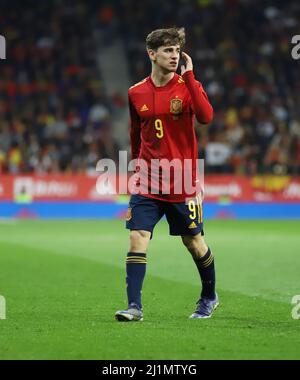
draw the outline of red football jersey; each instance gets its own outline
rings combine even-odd
[[[130,134],[132,154],[132,159],[138,159],[140,170],[140,183],[138,193],[145,196],[171,202],[183,202],[188,198],[196,195],[197,191],[191,193],[186,191],[182,181],[182,190],[179,183],[186,175],[190,177],[190,182],[195,186],[197,179],[197,170],[196,166],[198,155],[198,150],[194,127],[195,116],[200,123],[207,124],[211,122],[213,117],[213,109],[200,82],[196,81],[192,71],[187,71],[182,77],[175,73],[173,77],[165,86],[159,87],[155,86],[150,76],[130,88],[128,92],[131,124]],[[168,161],[176,161],[169,177],[167,179]],[[168,179],[170,191],[162,188]],[[143,167],[147,172],[143,179]],[[139,164],[143,160],[144,165]],[[186,168],[184,162],[188,163]],[[147,176],[148,181],[144,182]]]

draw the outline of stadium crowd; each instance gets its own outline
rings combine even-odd
[[[118,147],[111,135],[111,100],[107,98],[102,86],[101,75],[96,64],[96,51],[92,30],[101,23],[101,15],[96,12],[100,6],[97,2],[65,1],[39,2],[28,1],[6,2],[0,4],[0,23],[7,42],[7,59],[1,62],[0,93],[0,171],[12,173],[27,172],[45,173],[68,172],[84,172],[95,169],[97,161],[103,157],[114,157]]]
[[[187,37],[186,51],[192,56],[196,78],[202,82],[208,94],[215,111],[213,123],[209,126],[198,129],[200,154],[206,158],[206,170],[213,172],[230,172],[247,174],[266,173],[300,173],[300,78],[299,74],[300,62],[291,58],[291,37],[299,33],[300,17],[300,3],[296,1],[220,0],[175,0],[171,2],[161,2],[158,10],[157,4],[151,0],[140,2],[125,1],[123,8],[119,8],[119,15],[122,20],[122,34],[127,43],[132,76],[137,81],[148,75],[150,69],[146,55],[142,36],[146,36],[152,28],[157,28],[163,25],[172,25],[185,26]]]
[[[6,36],[9,50],[6,61],[1,61],[0,94],[0,172],[16,173],[21,172],[51,173],[58,172],[86,172],[94,169],[97,161],[103,157],[117,158],[118,143],[112,136],[112,103],[117,100],[109,98],[105,93],[96,62],[93,29],[98,28],[108,42],[121,35],[126,46],[132,84],[149,75],[150,69],[144,41],[147,34],[155,28],[177,25],[185,27],[187,35],[186,51],[193,57],[195,77],[203,83],[215,111],[214,119],[211,125],[197,128],[200,156],[205,157],[206,171],[220,173],[227,172],[245,174],[269,173],[284,174],[300,174],[300,89],[299,62],[291,57],[291,36],[299,34],[300,16],[300,3],[296,1],[220,0],[180,0],[164,1],[144,0],[140,2],[129,0],[100,2],[60,1],[34,3],[34,7],[28,7],[28,1],[4,2],[0,6],[1,33]]]

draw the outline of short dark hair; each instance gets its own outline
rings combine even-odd
[[[184,46],[185,42],[185,30],[182,26],[182,28],[172,27],[173,28],[163,29],[158,29],[153,31],[149,34],[148,35],[146,39],[146,45],[147,49],[156,50],[161,46],[165,46],[180,45],[180,49]]]

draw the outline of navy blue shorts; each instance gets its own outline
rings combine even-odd
[[[165,215],[169,225],[169,231],[170,235],[196,235],[200,232],[204,236],[203,227],[203,222],[202,203],[199,196],[186,202],[177,203],[167,202],[139,195],[132,195],[129,204],[126,220],[126,228],[132,230],[144,230],[152,233],[155,226],[164,215]]]

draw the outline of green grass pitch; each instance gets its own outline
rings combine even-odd
[[[147,272],[143,291],[144,321],[139,323],[119,323],[114,320],[115,311],[126,307],[125,272],[125,258],[128,248],[128,233],[124,228],[124,222],[119,220],[99,221],[59,221],[26,220],[22,221],[0,221],[0,294],[6,298],[6,319],[0,320],[0,359],[179,359],[300,359],[300,344],[299,337],[300,319],[296,320],[291,317],[293,295],[300,294],[299,270],[300,223],[296,221],[206,221],[205,226],[205,237],[214,254],[217,272],[217,287],[221,305],[210,320],[189,320],[188,316],[193,312],[200,290],[198,273],[189,254],[182,245],[180,238],[168,236],[168,225],[163,221],[158,224],[149,248]]]

